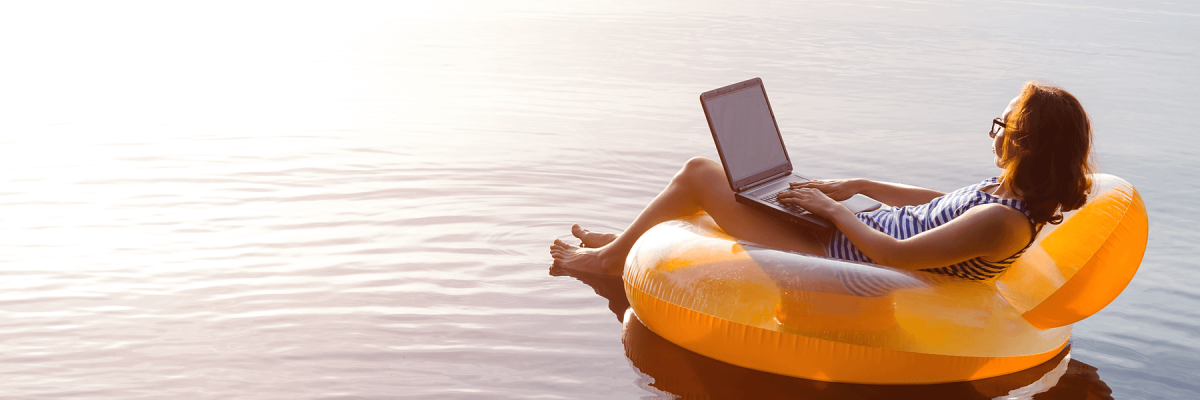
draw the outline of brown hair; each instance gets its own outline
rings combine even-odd
[[[1030,209],[1030,216],[1034,223],[1040,225],[1045,223],[1058,224],[1063,220],[1062,213],[1080,208],[1085,204],[1092,183],[1089,176],[1094,170],[1091,153],[1092,135],[1090,121],[1078,100],[1064,89],[1040,82],[1031,81],[1026,83],[1006,118],[1001,156],[1002,179],[1005,184],[1016,190]]]

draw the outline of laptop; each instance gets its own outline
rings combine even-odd
[[[748,80],[706,92],[699,96],[728,180],[738,202],[748,205],[774,216],[811,229],[827,230],[835,226],[829,221],[816,216],[796,205],[781,203],[777,200],[777,194],[790,188],[790,182],[803,182],[809,180],[795,174],[760,77]],[[842,202],[854,213],[877,209],[882,204],[860,193]]]

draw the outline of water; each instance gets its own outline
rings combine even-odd
[[[149,3],[4,5],[0,10],[0,182],[0,287],[0,395],[12,398],[313,398],[359,397],[618,398],[746,395],[988,397],[1037,393],[1045,397],[1184,398],[1197,396],[1200,325],[1195,194],[1200,193],[1200,148],[1190,143],[1200,96],[1200,6],[1165,2],[758,2],[738,6],[716,2],[460,2],[340,4],[224,3],[184,6]],[[913,388],[834,385],[762,374],[707,360],[663,342],[626,314],[619,284],[601,277],[549,275],[548,244],[576,222],[598,230],[621,230],[688,157],[716,155],[696,97],[702,91],[755,76],[763,77],[798,170],[815,177],[860,176],[950,190],[995,174],[985,130],[1026,79],[1046,78],[1077,94],[1093,118],[1100,169],[1130,180],[1145,197],[1151,220],[1150,244],[1140,272],[1122,296],[1097,315],[1077,324],[1070,354],[1008,380]]]

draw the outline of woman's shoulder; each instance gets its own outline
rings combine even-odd
[[[1008,205],[998,202],[980,204],[971,208],[968,211],[976,214],[980,214],[989,218],[1006,219],[1015,218],[1019,221],[1028,222],[1025,213],[1018,209]]]
[[[963,216],[969,218],[972,222],[988,229],[1007,232],[1030,232],[1030,220],[1024,211],[1018,209],[1004,204],[996,203],[989,203],[976,206],[967,211]]]

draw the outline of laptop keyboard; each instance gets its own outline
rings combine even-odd
[[[781,203],[778,199],[778,194],[785,192],[792,189],[788,188],[761,198],[759,199],[770,204],[775,205],[786,210],[802,214],[809,214],[809,212],[801,207],[793,204],[785,203]]]

